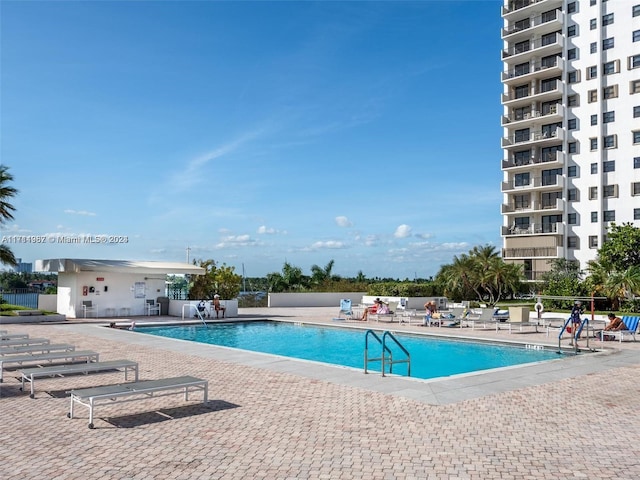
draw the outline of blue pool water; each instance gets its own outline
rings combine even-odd
[[[238,322],[212,325],[145,327],[136,329],[142,333],[203,343],[352,367],[362,369],[364,365],[365,332],[361,330],[335,328],[280,322],[261,321],[257,322]],[[522,347],[439,339],[417,336],[393,334],[411,354],[411,377],[426,379],[554,359],[559,357],[555,351],[531,349]],[[369,357],[380,357],[381,350],[380,344],[369,337]],[[407,357],[390,342],[386,342],[391,348],[394,360]],[[393,365],[393,374],[407,375],[406,364]],[[373,371],[380,371],[380,362],[373,362],[367,367]],[[376,332],[380,338],[382,333]]]

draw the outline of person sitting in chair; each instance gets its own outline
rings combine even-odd
[[[201,300],[197,306],[197,309],[201,317],[204,317],[206,312],[206,305],[204,300]]]
[[[222,314],[222,318],[225,318],[225,315],[226,307],[221,305],[220,301],[220,297],[217,293],[215,296],[214,294],[214,299],[213,303],[216,314],[216,318],[219,318],[219,313],[221,310]]]
[[[361,319],[363,321],[367,321],[368,319],[368,314],[372,314],[379,313],[378,309],[380,304],[383,302],[379,299],[381,298],[375,298],[373,306],[364,309],[363,315]]]

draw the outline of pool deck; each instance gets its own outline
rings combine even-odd
[[[87,428],[87,409],[76,410],[77,418],[67,419],[69,401],[66,390],[123,382],[121,373],[38,380],[35,400],[19,390],[19,375],[9,370],[0,386],[0,422],[3,434],[0,462],[2,478],[201,479],[566,479],[640,479],[640,417],[637,413],[640,396],[640,342],[601,342],[591,339],[590,347],[605,348],[602,353],[582,353],[549,362],[431,380],[386,377],[358,370],[152,336],[103,327],[113,319],[77,319],[58,324],[10,324],[1,326],[10,333],[20,332],[100,352],[102,360],[126,358],[140,362],[140,380],[189,375],[209,380],[209,405],[175,396],[98,407],[93,431]],[[337,308],[240,309],[240,320],[265,318],[352,327],[527,343],[557,349],[557,333],[510,333],[506,331],[430,327],[393,323],[333,321]],[[134,317],[138,327],[149,321],[179,323],[179,319],[168,317]],[[115,320],[124,325],[129,319]]]

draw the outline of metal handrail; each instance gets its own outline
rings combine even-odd
[[[381,338],[372,330],[367,330],[365,334],[365,339],[364,362],[364,374],[368,373],[367,367],[369,362],[377,361],[381,361],[384,366],[385,350],[389,355],[390,360],[392,363],[392,353],[390,349],[385,346]],[[377,358],[368,358],[368,352],[369,334],[380,344],[382,348],[381,357]],[[384,375],[384,369],[383,371],[383,377]]]
[[[587,327],[586,346],[589,349],[589,320],[586,316],[580,323],[580,325],[576,331],[573,331],[573,325],[571,330],[572,338],[572,344],[574,349],[574,353],[578,354],[578,349],[577,340],[582,332],[585,326]],[[572,318],[570,316],[566,321],[558,336],[558,353],[561,353],[561,341],[563,333],[565,332],[568,325],[572,322]]]
[[[410,354],[406,348],[401,344],[391,332],[386,331],[383,333],[382,342],[383,350],[387,348],[386,345],[386,337],[390,338],[403,352],[408,357],[405,359],[397,360],[394,362],[391,358],[389,365],[390,369],[390,373],[392,373],[393,363],[407,363],[408,365],[407,376],[410,376],[410,364],[411,366],[410,358]],[[382,376],[385,376],[385,370],[384,355],[382,361]]]
[[[185,317],[185,307],[193,307],[195,310],[198,316],[202,322],[204,326],[208,328],[208,325],[201,314],[201,313],[197,308],[196,306],[189,303],[190,304],[183,304],[182,307],[182,321],[184,321]]]

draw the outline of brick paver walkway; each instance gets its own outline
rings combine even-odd
[[[100,352],[102,360],[125,358],[139,361],[141,380],[189,374],[209,380],[210,405],[184,401],[179,395],[96,408],[96,430],[87,429],[87,409],[76,409],[78,418],[68,419],[69,401],[60,390],[122,382],[122,373],[38,380],[35,399],[20,391],[16,372],[8,372],[0,388],[0,478],[14,479],[314,479],[640,479],[640,368],[635,365],[436,407],[406,398],[191,355],[187,343],[183,352],[161,350],[150,344],[133,347],[102,336],[84,335],[53,325],[2,325],[11,333],[21,332]]]

